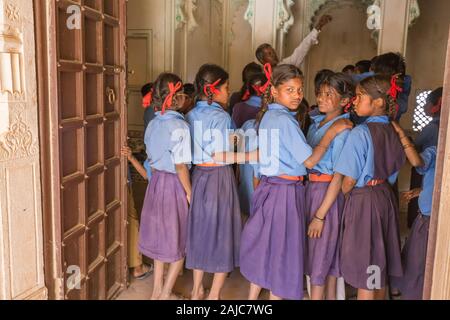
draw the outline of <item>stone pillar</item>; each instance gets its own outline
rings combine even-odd
[[[406,44],[410,19],[410,12],[411,0],[381,0],[381,29],[379,34],[378,49],[378,53],[381,54],[388,52],[399,52],[403,55],[405,55],[406,49]]]
[[[0,299],[47,299],[47,293],[44,282],[42,219],[40,176],[37,97],[33,6],[31,1],[13,0],[0,0]]]

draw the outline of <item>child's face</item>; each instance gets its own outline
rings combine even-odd
[[[227,103],[228,105],[229,93],[229,81],[226,81],[222,86],[218,87],[219,93],[214,95],[214,101],[218,103],[224,107],[226,109]]]
[[[275,102],[288,108],[293,111],[297,110],[299,105],[304,98],[303,87],[303,81],[299,78],[295,78],[289,80],[282,84],[276,87],[271,88],[272,92],[272,96],[274,97]]]
[[[373,99],[358,85],[356,89],[356,98],[354,102],[354,109],[357,115],[361,117],[368,117],[383,114],[383,101],[381,98]]]
[[[345,102],[341,97],[335,89],[327,85],[322,85],[321,88],[316,97],[318,106],[320,112],[325,113],[332,113],[342,109],[345,105],[341,104]]]
[[[274,49],[270,47],[271,48],[268,48],[264,49],[264,57],[262,63],[264,64],[268,63],[273,67],[274,67],[279,63],[279,59]]]

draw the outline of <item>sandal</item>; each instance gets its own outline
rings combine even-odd
[[[144,268],[148,268],[149,269],[142,274],[138,276],[134,276],[133,274],[133,278],[137,280],[143,280],[149,277],[153,272],[153,266],[150,266],[144,265]]]

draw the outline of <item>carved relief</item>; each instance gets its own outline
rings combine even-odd
[[[287,33],[294,23],[294,17],[292,13],[291,7],[295,4],[293,0],[278,0],[277,3],[277,29],[282,30],[285,34]]]
[[[186,26],[189,33],[191,32],[199,26],[195,18],[194,13],[197,8],[197,0],[176,0],[175,5],[175,13],[176,29],[180,29]]]
[[[6,17],[12,22],[18,22],[20,21],[20,17],[18,8],[13,4],[12,3],[8,3],[6,6],[5,11]]]
[[[9,160],[31,156],[36,154],[38,148],[37,146],[37,142],[34,142],[32,134],[27,124],[23,122],[21,114],[17,114],[9,128],[9,131],[0,136],[0,161]]]
[[[19,30],[10,26],[0,26],[0,94],[9,94],[9,96],[15,100],[23,99],[24,95],[23,56],[23,35]]]

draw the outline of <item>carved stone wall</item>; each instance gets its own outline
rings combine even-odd
[[[44,284],[42,225],[38,130],[38,119],[36,81],[33,7],[30,2],[18,0],[0,0],[0,299],[46,299],[47,293]]]

